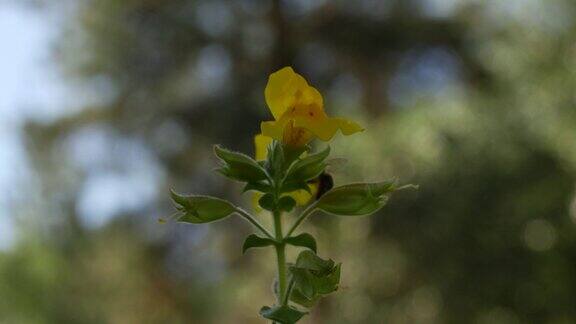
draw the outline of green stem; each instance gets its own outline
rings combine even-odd
[[[276,237],[276,240],[281,243],[275,245],[276,252],[277,256],[278,278],[278,303],[283,304],[283,297],[286,292],[286,267],[285,244],[281,241],[283,241],[282,227],[281,218],[281,214],[278,210],[273,213],[274,219],[274,225]]]
[[[265,235],[269,238],[275,241],[275,237],[262,225],[250,214],[239,207],[236,207],[236,212],[241,216],[247,220],[257,228]]]
[[[316,206],[317,202],[314,202],[305,209],[296,221],[289,230],[287,234],[286,233],[286,237],[290,237],[290,236],[303,221],[316,210]]]

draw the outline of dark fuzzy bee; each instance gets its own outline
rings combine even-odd
[[[333,188],[334,184],[334,182],[332,176],[326,172],[322,172],[318,177],[308,182],[311,185],[316,185],[318,189],[317,189],[315,197],[315,200],[319,199],[320,197]]]
[[[314,195],[314,200],[317,200],[334,187],[334,181],[332,176],[330,173],[337,170],[342,168],[346,164],[346,160],[341,158],[334,158],[327,161],[327,165],[326,170],[322,172],[319,176],[314,179],[308,181],[311,191]]]

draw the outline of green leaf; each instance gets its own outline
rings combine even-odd
[[[316,177],[325,170],[326,164],[324,161],[328,156],[330,152],[330,148],[328,145],[325,149],[317,153],[309,155],[303,158],[298,160],[292,165],[288,171],[286,178],[286,182],[295,181],[304,181],[312,179]]]
[[[307,250],[300,253],[295,264],[289,267],[294,285],[290,300],[298,304],[306,307],[310,307],[324,295],[328,294],[337,290],[339,285],[341,269],[341,264],[336,264],[331,260],[324,260],[311,251]]]
[[[316,255],[316,253],[308,250],[303,250],[298,256],[295,265],[295,267],[318,272],[319,273],[325,273],[329,272],[333,269],[335,264],[333,260],[329,259],[325,260]]]
[[[284,154],[285,166],[288,167],[295,161],[305,152],[309,150],[311,148],[307,145],[303,146],[297,146],[285,145],[283,146]]]
[[[247,183],[245,187],[243,188],[243,192],[252,191],[258,191],[264,193],[271,193],[273,190],[272,186],[267,182],[263,181],[260,181],[256,182],[251,182]]]
[[[339,262],[326,276],[319,276],[315,278],[316,280],[314,283],[316,292],[319,294],[324,295],[331,293],[337,290],[340,279],[341,271],[341,265]]]
[[[253,248],[257,248],[269,246],[273,245],[276,243],[274,240],[267,238],[263,238],[258,236],[254,234],[250,234],[245,240],[242,249],[242,253],[244,254],[248,249]]]
[[[299,305],[303,306],[307,308],[312,308],[315,304],[322,296],[318,294],[311,297],[307,297],[303,294],[297,289],[293,289],[290,296],[290,300],[295,303]]]
[[[281,143],[277,141],[273,141],[271,145],[268,148],[267,160],[266,164],[270,174],[281,174],[285,171],[283,170],[284,162],[284,152]]]
[[[292,307],[288,306],[277,306],[271,307],[265,306],[260,309],[260,315],[268,319],[284,324],[291,324],[295,323],[299,320],[308,313],[302,312]]]
[[[227,150],[217,145],[214,148],[215,155],[223,162],[223,166],[216,170],[225,176],[232,179],[244,182],[255,182],[267,179],[267,175],[265,169],[253,159],[244,154]]]
[[[309,270],[296,267],[292,266],[293,267],[289,267],[289,270],[292,275],[292,280],[294,280],[294,286],[293,291],[298,291],[303,296],[307,299],[311,300],[315,298],[314,297],[320,295],[315,292],[314,281],[314,276]]]
[[[264,209],[270,211],[274,211],[276,206],[275,203],[274,195],[268,193],[264,195],[259,199],[258,204]]]
[[[340,279],[341,268],[341,264],[337,264],[328,271],[324,273],[318,273],[310,270],[294,267],[290,268],[295,284],[295,286],[301,295],[310,301],[317,300],[319,295],[326,295],[337,290]]]
[[[376,183],[362,183],[346,185],[334,188],[322,196],[317,203],[317,208],[331,214],[345,216],[359,216],[372,214],[377,211],[385,205],[388,199],[387,195],[395,191],[396,187],[395,181],[387,181]]]
[[[315,252],[317,252],[317,246],[316,241],[313,236],[307,233],[303,233],[301,234],[296,236],[285,238],[286,239],[284,241],[288,244],[295,246],[305,247]]]
[[[296,202],[292,197],[288,196],[284,196],[280,198],[277,205],[278,209],[282,211],[289,212],[295,207],[296,203]]]
[[[199,223],[206,223],[218,220],[226,217],[236,212],[236,207],[231,203],[222,199],[209,196],[199,195],[181,195],[171,190],[171,196],[176,205],[176,207],[182,214],[177,216],[177,221],[181,222],[198,224]]]

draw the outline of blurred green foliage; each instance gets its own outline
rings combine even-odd
[[[22,208],[20,241],[12,250],[0,252],[0,323],[261,323],[255,312],[273,293],[261,282],[272,282],[272,253],[255,249],[242,256],[240,248],[249,228],[236,218],[205,227],[157,225],[156,218],[171,214],[168,188],[224,196],[249,207],[249,198],[232,195],[240,188],[204,171],[217,165],[210,152],[214,143],[252,153],[252,137],[267,116],[262,93],[269,72],[291,64],[324,94],[328,112],[355,115],[367,130],[362,134],[336,140],[333,153],[350,161],[334,174],[336,182],[381,180],[399,175],[402,182],[419,183],[420,191],[398,193],[384,210],[370,218],[349,220],[318,216],[311,219],[317,226],[304,229],[317,237],[320,254],[344,261],[341,292],[325,300],[303,323],[566,323],[576,322],[576,205],[574,195],[576,172],[576,54],[576,4],[571,0],[457,1],[430,0],[390,1],[303,1],[81,0],[66,8],[66,27],[57,44],[58,61],[71,80],[97,89],[99,101],[51,123],[27,125],[27,146],[41,193]],[[136,171],[135,191],[119,191],[129,207],[103,210],[111,187],[100,189],[93,199],[88,188],[107,176],[121,177]],[[91,219],[107,211],[114,217],[94,226]],[[255,272],[268,276],[270,281],[252,277]]]

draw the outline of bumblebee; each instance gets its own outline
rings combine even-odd
[[[308,181],[308,184],[313,194],[314,200],[317,200],[327,192],[332,189],[334,185],[334,181],[332,176],[324,170],[317,178]]]
[[[290,194],[292,198],[294,198],[299,206],[303,206],[313,201],[317,200],[334,187],[334,181],[332,175],[329,173],[339,168],[347,162],[343,159],[332,159],[327,162],[327,167],[320,175],[313,179],[307,181],[308,190],[298,190]]]
[[[334,187],[334,181],[331,172],[340,170],[346,165],[347,161],[346,159],[338,158],[333,158],[328,160],[326,169],[316,178],[308,181],[309,188],[313,199],[317,200]]]

